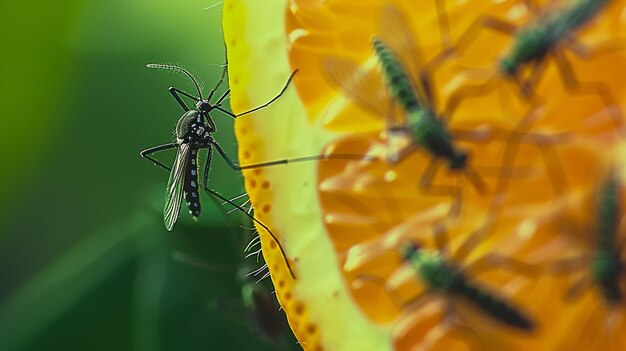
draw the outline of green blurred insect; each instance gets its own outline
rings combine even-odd
[[[448,171],[465,176],[480,195],[486,193],[488,189],[480,174],[470,165],[468,152],[458,145],[459,139],[471,142],[485,142],[488,137],[483,131],[453,129],[449,127],[454,110],[448,109],[442,114],[437,113],[435,97],[431,88],[431,81],[428,70],[424,69],[423,56],[415,44],[415,39],[411,32],[409,23],[399,10],[391,6],[385,6],[382,11],[380,35],[372,40],[374,54],[380,68],[380,74],[373,69],[362,68],[352,60],[335,57],[327,57],[324,61],[324,71],[329,80],[340,87],[343,93],[376,116],[382,116],[387,123],[388,161],[392,164],[399,163],[419,148],[432,156],[419,179],[419,186],[426,195],[449,196],[454,198],[449,213],[454,216],[460,212],[461,202],[461,184],[453,185],[433,184],[442,160],[446,163]],[[514,133],[525,135],[514,142],[537,142],[546,136],[535,138],[529,133],[506,131],[507,137]],[[390,140],[395,138],[410,140],[410,144],[399,149],[392,146]],[[489,169],[506,170],[511,171],[510,160],[505,159],[504,163]],[[398,122],[393,114],[395,106],[400,107],[402,120]],[[499,131],[490,136],[496,138],[504,136]],[[450,107],[455,105],[455,101],[447,103]],[[502,176],[505,172],[499,172],[498,177]]]
[[[589,254],[557,261],[550,264],[549,272],[561,274],[587,270],[587,274],[574,283],[567,293],[569,299],[578,296],[587,289],[593,286],[597,287],[605,303],[611,308],[624,303],[624,294],[626,294],[626,256],[623,252],[626,245],[626,237],[619,239],[620,224],[623,219],[623,211],[620,196],[620,190],[621,184],[616,173],[612,171],[599,190],[595,215],[595,228],[590,232],[580,233],[588,237],[591,233],[595,239],[594,247]],[[569,232],[581,232],[576,228],[565,229]]]
[[[399,163],[417,149],[422,149],[432,156],[419,181],[420,188],[429,194],[451,196],[456,199],[451,212],[458,212],[460,205],[460,186],[433,185],[440,160],[445,160],[448,169],[466,176],[478,192],[485,192],[486,186],[479,174],[470,167],[468,153],[456,145],[454,132],[446,126],[449,121],[437,114],[434,100],[427,72],[420,72],[422,65],[422,56],[414,44],[414,38],[408,31],[408,22],[396,8],[388,6],[382,10],[381,32],[379,37],[374,37],[372,41],[373,49],[381,69],[384,80],[384,87],[379,75],[371,70],[362,69],[353,61],[335,57],[326,58],[324,64],[325,72],[330,81],[338,85],[345,94],[373,113],[386,119],[389,138],[404,137],[412,141],[410,145],[396,152],[389,147],[388,161],[394,164]],[[392,113],[391,104],[397,104],[402,110],[405,120],[397,123]],[[410,55],[412,62],[403,59],[404,54]]]
[[[615,39],[608,40],[593,47],[589,47],[579,42],[575,36],[577,32],[592,20],[607,4],[610,0],[573,0],[565,2],[551,3],[541,10],[531,0],[523,1],[536,18],[522,26],[511,23],[489,15],[481,15],[461,36],[456,44],[445,49],[426,65],[432,70],[450,56],[463,51],[468,48],[481,29],[488,29],[513,37],[512,45],[499,61],[497,71],[504,76],[513,79],[520,87],[522,92],[526,97],[530,97],[543,74],[549,58],[555,63],[565,87],[570,93],[583,95],[592,94],[599,96],[606,107],[613,123],[621,129],[624,123],[623,115],[609,87],[601,82],[583,82],[578,80],[570,63],[564,54],[566,50],[581,58],[587,58],[626,48],[626,41]],[[441,23],[448,23],[444,5],[438,7],[440,17],[445,18]],[[530,73],[526,79],[521,77],[521,73],[526,67],[530,67]],[[463,94],[471,92],[466,89]],[[437,0],[439,4],[445,0]]]
[[[520,307],[509,301],[495,287],[486,285],[477,281],[479,275],[490,270],[503,269],[529,277],[536,277],[540,272],[540,266],[524,262],[512,257],[492,252],[468,262],[468,257],[485,238],[495,223],[495,218],[490,216],[482,226],[467,235],[458,248],[451,253],[447,229],[442,223],[433,223],[432,230],[434,248],[426,248],[421,245],[422,238],[408,232],[401,234],[393,229],[404,221],[401,208],[390,208],[394,203],[390,189],[379,189],[384,204],[392,217],[392,223],[372,222],[378,232],[383,233],[377,241],[370,241],[353,247],[348,251],[346,265],[352,271],[390,248],[396,248],[406,268],[410,268],[410,273],[426,287],[424,292],[409,299],[400,296],[387,279],[373,274],[365,273],[358,274],[352,284],[367,282],[381,286],[396,305],[407,312],[417,309],[436,298],[443,297],[446,302],[444,322],[453,320],[456,302],[464,302],[472,306],[478,311],[503,326],[525,332],[531,332],[537,329],[535,320]],[[344,197],[340,200],[352,209],[367,213],[366,216],[381,216],[362,203],[358,203],[348,197]],[[463,323],[468,330],[472,324]]]

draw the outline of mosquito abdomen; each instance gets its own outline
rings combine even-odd
[[[385,81],[392,97],[408,112],[421,109],[420,105],[408,75],[397,59],[393,54],[379,38],[373,38],[372,42],[374,50],[379,60]]]
[[[465,282],[459,286],[458,289],[459,294],[465,297],[487,314],[501,322],[513,327],[527,331],[532,331],[534,328],[534,323],[520,311],[502,299],[489,293],[478,287]]]
[[[201,208],[198,187],[198,167],[197,163],[198,155],[198,149],[192,149],[190,153],[190,158],[187,164],[184,189],[185,195],[185,199],[191,215],[196,218],[200,216]]]

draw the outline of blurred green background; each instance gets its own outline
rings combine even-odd
[[[146,69],[146,62],[175,63],[189,68],[210,88],[225,58],[221,30],[221,5],[204,11],[218,0],[191,1],[159,0],[68,0],[60,2],[4,2],[0,22],[3,52],[0,59],[0,160],[0,224],[0,350],[272,350],[278,347],[260,339],[247,322],[238,304],[219,312],[209,307],[213,302],[238,300],[241,288],[234,274],[240,259],[235,248],[241,241],[218,209],[205,197],[203,213],[198,224],[192,221],[184,208],[177,226],[170,234],[163,227],[162,208],[167,172],[140,158],[140,149],[171,141],[173,128],[182,111],[166,90],[171,84],[190,91],[190,83],[175,74]],[[244,191],[240,180],[220,159],[215,159],[210,186],[231,197]],[[209,272],[171,259],[174,251],[231,267],[233,271]],[[237,154],[230,118],[216,115],[221,144],[233,155]],[[168,163],[174,155],[165,155],[161,159]],[[287,343],[296,348],[292,337]]]

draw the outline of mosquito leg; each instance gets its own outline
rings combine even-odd
[[[447,48],[452,46],[451,41],[452,43],[450,26],[446,8],[445,0],[435,0],[436,10],[437,8],[438,24],[441,38],[442,46],[443,48]]]
[[[601,82],[582,82],[577,79],[570,63],[562,53],[554,52],[552,55],[556,63],[566,90],[571,93],[578,95],[585,95],[594,94],[600,97],[604,105],[608,110],[611,120],[620,133],[620,134],[624,134],[624,123],[625,119],[623,114],[609,87],[605,84]]]
[[[189,98],[195,101],[199,101],[200,100],[196,97],[195,97],[188,93],[174,87],[170,87],[169,90],[170,93],[175,99],[178,103],[183,109],[186,112],[190,110],[183,100],[182,99],[179,94],[180,94]]]
[[[525,81],[521,82],[520,87],[522,94],[525,98],[530,98],[534,89],[539,83],[547,66],[547,60],[538,60],[534,62],[531,75]]]
[[[210,196],[213,196],[223,201],[228,203],[232,206],[240,210],[241,213],[248,217],[252,220],[257,224],[265,229],[272,239],[276,244],[279,249],[292,278],[297,279],[294,273],[290,263],[282,246],[273,232],[266,225],[255,218],[244,209],[235,203],[231,201],[217,192],[209,188],[205,184],[204,190],[208,192]]]
[[[516,25],[488,15],[483,15],[476,19],[461,36],[455,45],[445,48],[423,67],[431,73],[438,66],[451,56],[462,53],[472,42],[478,34],[479,30],[488,29],[500,33],[513,36],[518,29]]]
[[[449,217],[454,217],[460,213],[461,190],[459,186],[439,185],[433,184],[433,180],[438,170],[438,158],[434,158],[429,162],[420,179],[419,184],[420,189],[427,195],[432,196],[447,196],[453,198],[449,213]]]
[[[449,239],[447,231],[444,225],[440,223],[436,223],[434,226],[433,231],[434,240],[438,250],[445,256],[447,253]]]
[[[227,63],[223,65],[223,68],[219,79],[214,87],[210,92],[207,98],[207,101],[211,101],[212,98],[215,93],[219,88],[225,79],[227,72],[227,67],[228,67]]]
[[[453,256],[454,261],[463,262],[467,257],[479,243],[481,243],[493,226],[495,222],[495,218],[489,216],[486,222],[477,229],[471,233],[458,249]]]
[[[295,69],[291,74],[288,79],[286,83],[278,94],[270,100],[264,104],[242,113],[237,114],[236,117],[238,117],[257,111],[266,107],[273,103],[283,95],[289,86],[293,78],[298,71],[298,69]]]
[[[565,44],[564,48],[571,52],[582,59],[591,59],[606,55],[611,54],[617,51],[621,51],[626,50],[626,38],[616,38],[605,40],[594,45],[590,46],[580,43],[574,37],[570,37],[565,40]]]
[[[318,155],[288,159],[284,159],[241,166],[234,162],[216,141],[213,141],[212,144],[227,163],[233,170],[242,170],[260,168],[278,165],[286,164],[319,160],[365,160],[370,161],[376,158],[362,155],[348,154]]]
[[[565,298],[569,300],[577,299],[588,289],[592,286],[592,282],[586,274],[578,280],[570,287],[566,293]]]
[[[562,259],[548,263],[546,269],[544,269],[547,273],[557,275],[566,274],[570,274],[574,272],[579,272],[587,268],[589,264],[589,257],[583,256],[576,256],[578,257],[573,257]]]
[[[159,166],[167,170],[167,171],[171,171],[171,167],[167,166],[154,158],[149,156],[150,155],[156,152],[162,151],[178,147],[178,144],[174,143],[169,143],[161,145],[152,147],[151,147],[147,149],[140,151],[140,156],[149,160],[153,162],[154,164]]]
[[[536,264],[532,264],[506,256],[494,253],[491,253],[483,256],[477,260],[466,266],[466,270],[473,276],[478,276],[489,270],[503,269],[504,270],[525,275],[525,276],[534,277],[538,276],[542,271],[540,266]]]
[[[465,85],[457,89],[450,97],[446,103],[445,107],[442,114],[442,119],[443,117],[448,124],[452,120],[454,113],[464,100],[470,98],[474,98],[486,95],[495,90],[496,86],[497,86],[494,81],[489,81],[485,83],[477,85]]]

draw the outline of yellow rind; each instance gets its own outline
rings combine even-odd
[[[325,233],[317,194],[316,161],[265,168],[259,171],[245,171],[246,186],[256,210],[257,218],[270,227],[280,239],[297,276],[295,281],[291,280],[278,249],[272,246],[268,236],[262,233],[263,252],[271,272],[278,298],[287,314],[289,322],[302,346],[307,350],[390,350],[390,328],[369,323],[353,302],[343,281],[333,247]],[[260,105],[273,97],[281,88],[292,70],[288,63],[284,17],[287,1],[226,0],[224,4],[223,25],[228,54],[232,109],[236,113]],[[290,88],[282,98],[270,107],[252,115],[238,119],[236,123],[240,160],[244,164],[319,154],[323,146],[338,136],[324,130],[321,125],[310,125],[305,111],[294,89]],[[290,216],[281,216],[279,212],[287,210]]]

